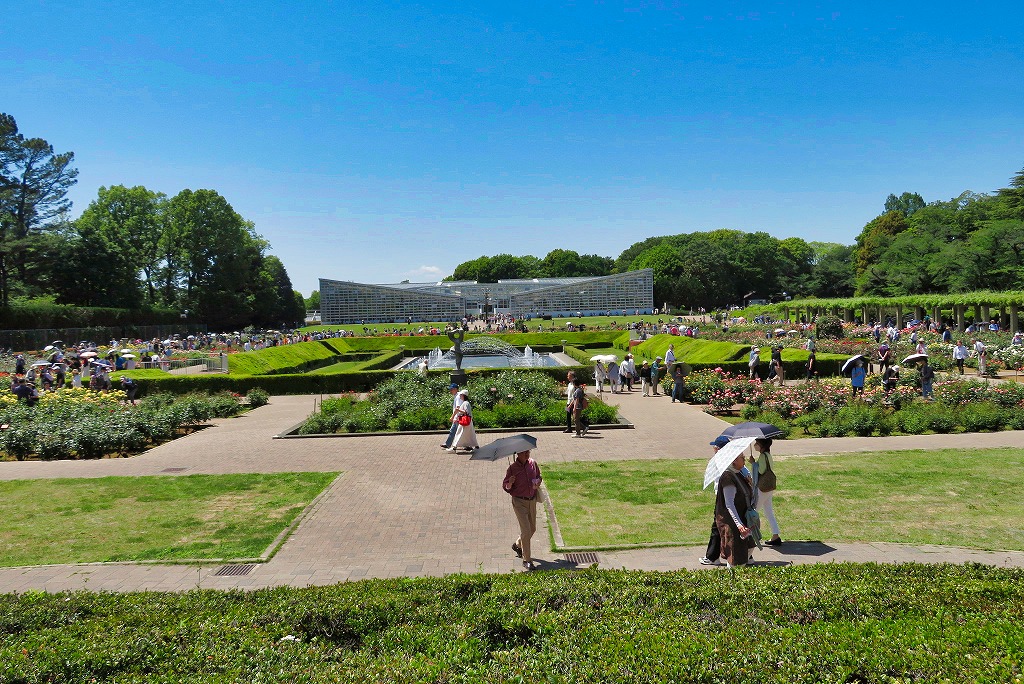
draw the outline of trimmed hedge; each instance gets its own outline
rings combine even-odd
[[[9,330],[23,329],[112,327],[156,325],[176,325],[181,323],[180,314],[177,310],[153,308],[127,309],[103,307],[82,307],[58,304],[42,301],[15,302],[4,308],[0,308],[0,329]]]
[[[138,376],[144,371],[127,371],[123,373],[139,380],[139,397],[156,392],[183,394],[191,392],[211,392],[230,391],[242,395],[257,387],[265,390],[272,395],[307,394],[329,394],[371,391],[382,381],[399,373],[410,373],[411,371],[376,370],[331,374],[289,374],[255,375],[205,374],[174,376],[166,374],[158,378]],[[541,367],[529,369],[548,374],[558,381],[564,383],[568,371],[574,370],[578,377],[589,384],[593,382],[593,366]],[[508,369],[465,369],[469,377],[487,377]],[[448,375],[450,370],[436,370],[429,373]]]
[[[830,563],[783,568],[753,567],[729,571],[630,572],[614,570],[465,575],[348,582],[328,586],[261,590],[115,593],[33,591],[9,595],[0,604],[0,681],[25,683],[110,681],[401,682],[713,682],[1018,682],[1024,638],[1019,626],[1024,607],[1024,571],[972,565],[863,565]]]
[[[228,354],[229,373],[239,375],[285,374],[309,371],[338,362],[338,352],[331,346],[318,341],[311,341],[279,346],[269,347],[261,350]]]

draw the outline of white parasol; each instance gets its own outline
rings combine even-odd
[[[605,355],[597,355],[593,356],[590,360],[596,362],[608,363],[617,362],[618,360],[617,355],[607,354]]]
[[[718,481],[722,475],[737,457],[745,451],[747,447],[755,441],[755,437],[743,437],[732,440],[718,451],[710,460],[705,471],[703,488],[707,488],[711,484]]]

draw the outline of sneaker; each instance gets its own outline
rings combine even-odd
[[[586,426],[583,428],[582,435],[586,435],[589,430],[589,426]]]
[[[702,557],[699,561],[700,565],[715,566],[721,565],[721,561],[718,559],[713,560],[706,557]]]
[[[446,448],[445,451],[451,453],[456,453],[458,449],[454,448]]]
[[[443,443],[439,446],[444,449],[448,449],[450,445]]]
[[[524,561],[522,565],[523,565],[523,571],[526,572],[533,570],[533,566],[531,561]]]
[[[567,429],[562,432],[566,434],[570,434],[574,431],[571,429]]]
[[[521,548],[518,544],[514,543],[512,545],[512,549],[517,556],[517,557],[522,558],[522,550]]]

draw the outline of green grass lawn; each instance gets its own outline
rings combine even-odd
[[[11,566],[129,560],[173,560],[204,558],[246,558],[259,556],[284,528],[336,477],[337,472],[133,477],[0,481],[0,566]]]
[[[775,509],[784,539],[887,542],[952,545],[988,549],[1024,550],[1024,500],[1017,495],[1024,466],[1024,449],[912,451],[845,454],[786,458],[784,444],[776,457],[779,488],[774,497]],[[701,544],[706,542],[713,511],[713,490],[700,491],[706,460],[663,460],[647,461],[577,462],[546,465],[545,478],[566,546],[614,547],[641,544]]]
[[[364,361],[351,361],[347,362],[341,362],[308,372],[310,374],[330,374],[350,372],[362,369],[366,362]]]

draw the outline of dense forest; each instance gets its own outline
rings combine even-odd
[[[47,300],[62,304],[140,309],[168,309],[187,313],[189,318],[221,329],[253,325],[272,327],[304,319],[304,298],[294,290],[280,258],[267,254],[269,246],[220,194],[213,190],[183,190],[172,197],[140,187],[104,186],[78,219],[69,219],[71,204],[66,195],[78,177],[72,152],[57,153],[46,140],[22,136],[12,115],[0,114],[0,306],[6,307],[18,301]]]
[[[952,200],[927,202],[917,193],[892,194],[883,202],[882,213],[864,226],[853,245],[805,241],[800,238],[778,239],[766,233],[723,230],[651,237],[627,247],[617,258],[580,254],[566,249],[556,249],[543,258],[509,255],[485,256],[460,264],[447,280],[473,280],[485,282],[517,278],[595,276],[646,268],[654,270],[654,301],[681,307],[721,307],[751,300],[864,295],[898,295],[995,290],[1024,290],[1024,169],[1012,178],[1008,187],[987,195],[967,191]]]

